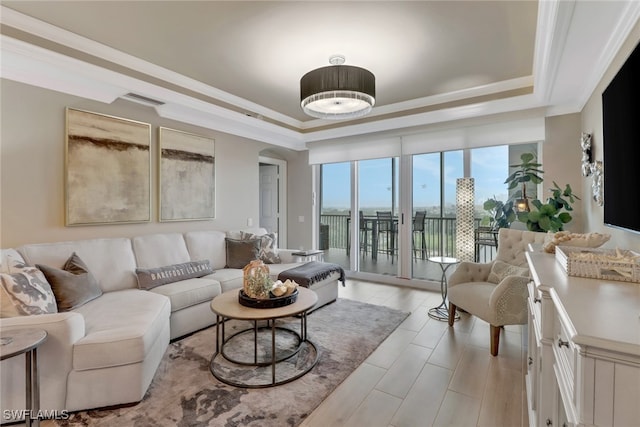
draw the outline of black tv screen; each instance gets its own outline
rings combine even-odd
[[[603,128],[604,224],[640,233],[640,42],[602,94],[603,114]]]

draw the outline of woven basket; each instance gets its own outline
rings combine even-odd
[[[610,280],[640,283],[640,258],[637,258],[632,261],[617,261],[608,257],[615,257],[617,251],[608,249],[593,249],[561,246],[556,247],[556,259],[569,276],[581,277],[605,280]],[[627,250],[620,250],[621,255],[639,257],[638,253]],[[595,255],[591,259],[586,259],[575,257],[578,254],[588,253]]]

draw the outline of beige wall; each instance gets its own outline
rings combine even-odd
[[[580,114],[569,114],[560,116],[548,117],[545,121],[545,140],[541,147],[544,178],[543,187],[539,196],[540,200],[545,201],[550,195],[549,189],[553,187],[554,180],[562,189],[568,183],[571,187],[573,192],[581,198],[573,205],[572,220],[564,229],[574,232],[584,232],[583,209],[583,203],[589,196],[582,187],[580,136]]]
[[[214,229],[223,230],[245,228],[248,218],[258,221],[258,154],[267,145],[246,139],[160,118],[153,109],[124,101],[117,101],[109,105],[1,79],[0,200],[0,247],[7,248],[27,243],[60,241],[99,237],[110,237],[201,229]],[[64,227],[64,186],[65,106],[152,123],[152,219],[151,223],[133,224]],[[207,136],[215,139],[216,171],[216,220],[162,223],[158,223],[157,150],[157,126],[163,126]]]
[[[600,82],[590,97],[581,114],[581,130],[592,134],[592,147],[595,160],[603,160],[603,145],[602,108],[601,95],[633,49],[640,40],[640,22],[638,22],[616,56]],[[612,239],[606,246],[640,251],[640,235],[604,226],[603,219],[603,208],[599,206],[590,197],[585,199],[583,213],[586,230],[608,233],[612,235]],[[638,183],[630,182],[628,192],[630,196],[636,196],[638,192]],[[583,193],[589,195],[592,178],[583,179]],[[608,195],[604,194],[604,204]],[[604,173],[606,179],[606,169]]]

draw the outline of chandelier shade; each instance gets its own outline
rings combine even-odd
[[[370,112],[375,103],[375,76],[369,71],[360,67],[341,65],[333,65],[313,70],[305,74],[300,81],[300,92],[301,106],[304,112],[312,117],[335,120],[353,118],[364,116]]]

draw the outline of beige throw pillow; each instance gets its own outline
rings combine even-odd
[[[505,277],[514,275],[517,276],[529,277],[529,269],[526,267],[515,266],[499,260],[495,260],[493,264],[488,278],[488,282],[497,284],[501,282]]]
[[[282,262],[277,252],[277,233],[268,233],[260,236],[245,232],[241,232],[241,240],[247,240],[260,239],[260,248],[258,256],[265,264],[278,264]]]

